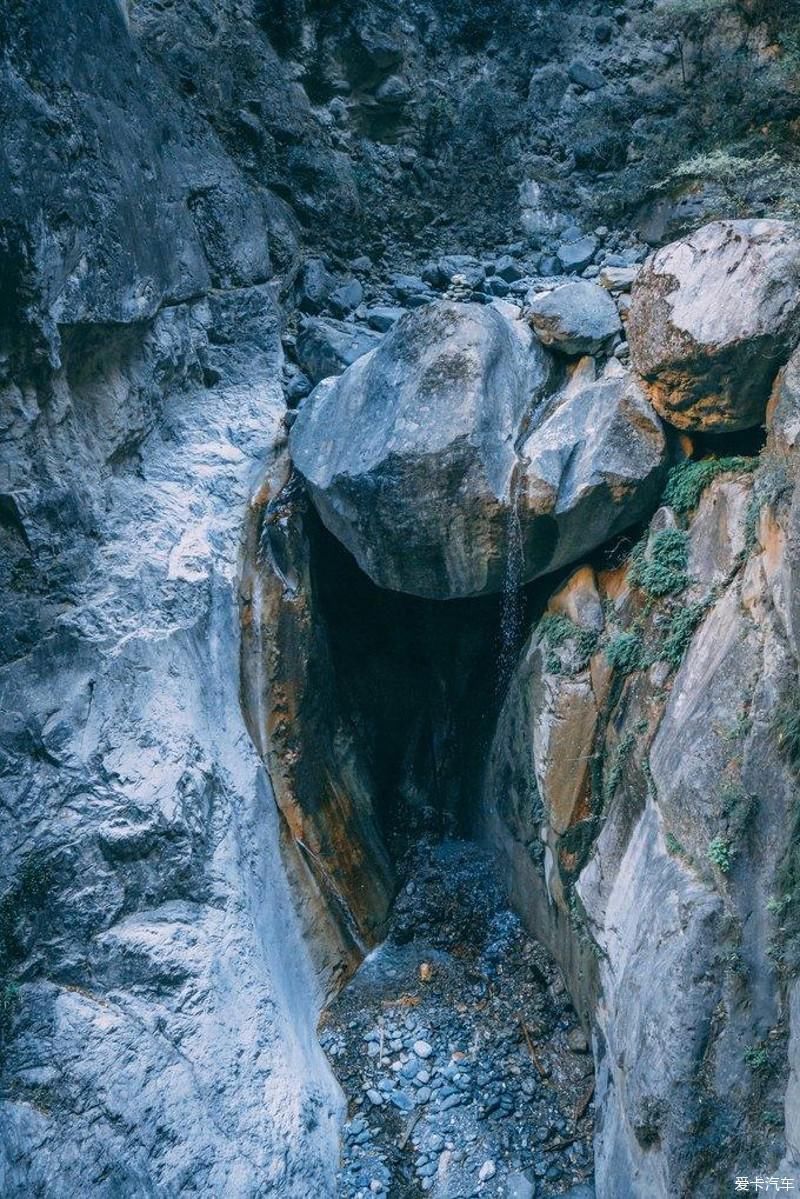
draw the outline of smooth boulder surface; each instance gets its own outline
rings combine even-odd
[[[653,404],[665,420],[681,429],[715,432],[742,430],[762,423],[770,388],[779,367],[786,361],[800,336],[800,231],[795,224],[777,220],[714,221],[690,236],[661,249],[646,262],[634,285],[628,330],[633,367],[642,377]]]
[[[591,362],[585,359],[544,419],[535,425],[519,449],[522,461],[519,503],[524,561],[530,568],[527,579],[574,563],[608,539],[648,515],[657,502],[666,462],[666,442],[663,428],[634,377],[614,363],[596,380]],[[549,555],[542,554],[546,528],[549,534]]]
[[[294,464],[307,481],[315,505],[324,522],[355,557],[362,569],[380,586],[436,599],[498,591],[503,585],[516,443],[545,393],[551,369],[549,359],[523,322],[512,322],[493,307],[439,302],[405,315],[386,336],[380,347],[354,364],[333,386],[317,389],[301,407],[289,441]]]
[[[592,282],[581,280],[567,283],[534,297],[531,303],[530,316],[531,324],[542,343],[567,355],[595,354],[600,351],[613,336],[621,331],[622,327],[616,305],[607,292]]]
[[[590,359],[580,364],[562,390],[548,397],[555,368],[524,322],[511,320],[493,307],[441,303],[406,315],[388,335],[377,351],[361,359],[340,378],[317,389],[303,405],[289,437],[291,453],[324,523],[379,586],[432,598],[453,598],[502,591],[515,556],[519,561],[517,584],[575,560],[648,512],[660,484],[666,446],[661,425],[634,379],[617,367],[597,381]]]

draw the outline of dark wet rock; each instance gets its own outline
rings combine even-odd
[[[303,311],[309,313],[319,313],[325,308],[332,293],[336,287],[337,283],[335,276],[328,270],[323,260],[318,258],[307,260],[301,272],[297,287],[298,307]]]

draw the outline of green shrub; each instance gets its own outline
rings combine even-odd
[[[551,673],[558,674],[565,672],[575,674],[585,669],[597,647],[598,635],[596,631],[578,626],[568,617],[562,614],[546,613],[540,621],[539,628],[544,643],[547,648],[546,661],[547,670]],[[563,655],[557,651],[566,651]]]
[[[630,582],[640,587],[654,597],[658,598],[681,591],[686,587],[688,580],[686,569],[688,562],[688,536],[683,530],[668,528],[659,531],[651,537],[645,550],[633,557],[630,575]]]
[[[667,833],[665,838],[667,849],[667,853],[671,853],[676,858],[686,858],[686,851],[674,833]]]
[[[678,668],[694,633],[701,622],[708,607],[708,601],[701,601],[679,609],[672,617],[667,627],[661,657],[671,665],[674,670]]]
[[[775,729],[780,750],[793,770],[800,773],[800,689],[794,689],[778,706],[775,716]]]
[[[744,1059],[747,1065],[755,1072],[763,1073],[769,1070],[771,1064],[768,1051],[762,1044],[755,1046],[750,1046],[745,1050]]]
[[[720,837],[715,837],[710,843],[706,851],[708,859],[723,873],[728,873],[731,867],[733,855],[729,843]]]
[[[634,730],[629,730],[620,741],[615,750],[604,788],[606,800],[610,800],[615,793],[621,781],[625,766],[635,746],[636,736]]]
[[[737,456],[719,458],[711,457],[698,461],[684,461],[672,468],[669,474],[663,497],[664,503],[670,506],[679,514],[687,514],[697,506],[704,490],[716,478],[724,473],[754,471],[759,459]]]
[[[606,656],[610,665],[616,670],[625,675],[641,668],[644,662],[644,647],[640,637],[634,632],[622,632],[613,638],[605,648]]]

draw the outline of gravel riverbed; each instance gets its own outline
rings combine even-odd
[[[386,940],[372,953],[323,1016],[320,1039],[349,1103],[336,1194],[341,1199],[381,1195],[402,1199],[428,1195],[441,1199],[499,1196],[518,1199],[567,1194],[577,1199],[592,1197],[593,1071],[590,1051],[557,969],[541,945],[526,933],[495,881],[491,859],[470,842],[451,841],[417,848],[394,908]]]

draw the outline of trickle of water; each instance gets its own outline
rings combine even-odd
[[[502,595],[498,652],[497,685],[499,694],[505,691],[516,661],[522,632],[523,616],[523,598],[522,594],[523,562],[522,529],[519,515],[520,481],[518,469],[515,465],[511,483],[509,511],[506,526],[506,563]]]

